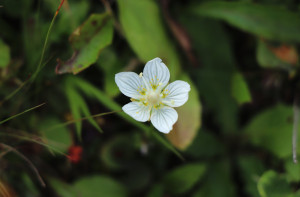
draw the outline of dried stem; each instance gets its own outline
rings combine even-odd
[[[299,117],[299,108],[298,103],[296,98],[295,97],[294,104],[294,108],[293,106],[294,112],[293,126],[292,143],[293,160],[294,163],[297,163],[297,149],[298,133]]]
[[[106,10],[112,17],[114,21],[114,26],[118,33],[123,37],[124,37],[124,33],[121,25],[116,18],[114,14],[108,1],[106,0],[101,0],[101,1],[103,4]]]
[[[10,146],[3,143],[0,143],[0,146],[6,149],[10,152],[10,151],[15,153],[16,154],[28,163],[28,164],[35,173],[40,183],[44,188],[46,185],[42,178],[37,169],[31,161],[25,156],[17,150],[14,148]]]

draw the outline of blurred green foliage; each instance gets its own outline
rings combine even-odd
[[[141,196],[154,197],[177,196],[208,197],[300,197],[300,166],[292,161],[292,131],[299,123],[298,117],[293,117],[298,111],[300,86],[299,63],[300,19],[299,14],[300,2],[291,0],[246,0],[224,1],[188,0],[183,1],[159,0],[108,0],[96,1],[74,0],[18,0],[0,1],[0,104],[1,108],[0,133],[0,196],[16,196],[33,197],[37,196],[84,197],[104,196],[110,197]],[[171,133],[165,136],[154,129],[151,124],[137,122],[120,110],[130,100],[119,92],[114,80],[115,74],[124,71],[142,72],[145,62],[159,56],[171,71],[171,81],[180,79],[188,82],[191,86],[188,103],[177,109],[179,117]],[[53,27],[49,29],[53,18]]]

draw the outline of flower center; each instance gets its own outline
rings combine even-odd
[[[150,105],[154,106],[159,105],[159,104],[161,100],[160,95],[158,92],[153,91],[149,91],[149,93],[147,95],[147,100]]]

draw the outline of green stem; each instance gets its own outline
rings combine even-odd
[[[119,112],[120,111],[111,111],[113,112],[108,112],[96,114],[94,115],[88,116],[78,119],[72,120],[56,125],[55,125],[52,127],[44,131],[46,131],[52,130],[62,127],[75,123],[79,121],[88,120],[86,119],[94,118],[102,116],[111,114]]]
[[[19,116],[23,114],[33,110],[44,105],[46,103],[43,103],[41,104],[26,110],[22,112],[12,116],[4,120],[0,121],[0,125],[6,122]]]
[[[57,16],[57,14],[55,14],[51,22],[47,32],[43,47],[41,57],[37,68],[31,79],[31,81],[34,81],[35,77],[36,78],[42,67],[42,62],[43,62],[46,49],[50,34],[56,18]]]

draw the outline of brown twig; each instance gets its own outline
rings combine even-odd
[[[7,153],[11,152],[11,150],[7,150],[0,153],[0,159],[6,155]]]
[[[195,67],[199,67],[199,63],[194,53],[191,42],[190,38],[187,32],[181,24],[180,24],[170,15],[168,7],[169,7],[169,0],[161,0],[163,14],[166,20],[166,21],[170,28],[173,34],[182,48],[191,64]]]
[[[103,4],[106,10],[112,17],[114,21],[114,26],[118,33],[123,37],[124,37],[124,32],[121,25],[117,19],[116,18],[111,8],[110,3],[106,0],[101,0],[101,1]]]
[[[3,143],[0,143],[0,147],[7,149],[6,151],[13,152],[19,156],[20,157],[27,162],[30,167],[35,173],[40,183],[44,188],[46,185],[42,178],[37,169],[31,161],[25,156],[17,150],[14,148],[10,146]]]
[[[57,10],[56,9],[55,17],[58,15],[59,11],[61,8],[64,2],[64,0],[62,0]]]

